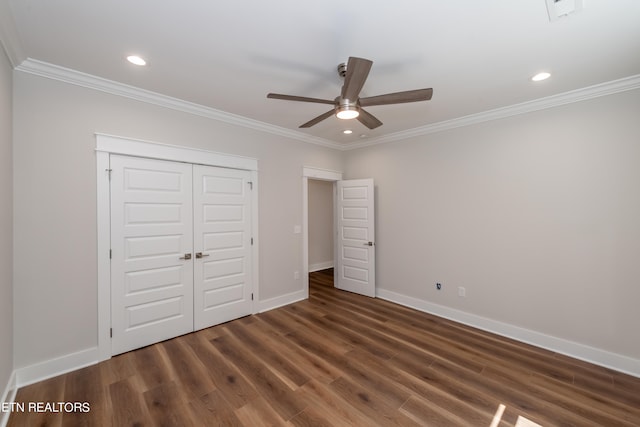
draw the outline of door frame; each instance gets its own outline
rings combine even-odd
[[[302,227],[302,251],[303,271],[302,273],[304,298],[308,300],[309,294],[309,223],[308,218],[309,214],[308,207],[309,200],[308,187],[308,183],[309,179],[319,180],[333,182],[334,189],[333,194],[334,236],[334,265],[335,265],[337,250],[337,242],[335,238],[336,224],[335,218],[336,212],[335,208],[336,198],[336,182],[343,179],[343,172],[311,167],[303,167],[302,194],[303,192],[302,203],[303,220]]]
[[[252,312],[256,313],[257,303],[259,299],[259,276],[258,189],[258,160],[253,158],[219,153],[211,151],[187,147],[171,145],[128,138],[96,133],[96,146],[97,246],[97,271],[98,353],[100,362],[111,358],[111,340],[110,336],[111,320],[110,218],[110,179],[109,160],[111,154],[117,154],[147,158],[246,170],[250,171],[253,184],[252,199],[252,235],[254,242],[252,249],[253,288],[254,298]]]

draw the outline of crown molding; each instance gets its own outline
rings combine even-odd
[[[335,142],[322,138],[310,136],[303,133],[237,115],[165,95],[110,80],[74,70],[29,58],[18,65],[15,70],[83,87],[100,91],[191,114],[254,130],[334,149],[342,149],[343,146]]]
[[[15,23],[8,2],[0,1],[0,45],[4,50],[11,64],[14,68],[24,61],[26,57],[22,48]]]
[[[626,91],[640,89],[640,74],[615,80],[547,97],[482,112],[450,120],[435,123],[375,138],[365,141],[352,144],[342,150],[352,150],[387,143],[399,141],[419,136],[427,135],[486,122],[560,106]]]
[[[293,130],[255,120],[132,86],[29,58],[15,68],[16,70],[140,101],[254,130],[342,151],[347,151],[387,143],[395,142],[411,138],[445,131],[546,109],[608,95],[640,88],[640,74],[551,96],[435,123],[386,135],[355,143],[343,144],[323,138],[315,137]]]

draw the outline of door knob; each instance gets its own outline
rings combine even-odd
[[[208,254],[204,254],[201,252],[197,252],[195,256],[196,256],[197,259],[200,259],[204,257],[208,257],[210,255]]]
[[[372,246],[374,245],[373,242],[370,241],[366,243],[365,242],[364,246]]]
[[[184,260],[190,260],[192,258],[192,254],[190,253],[185,253],[184,256],[179,258],[179,259]]]

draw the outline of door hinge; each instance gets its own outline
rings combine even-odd
[[[111,175],[112,169],[106,169],[104,170],[108,172],[109,181],[111,179]]]
[[[251,297],[252,302],[254,299],[254,295],[252,292]]]
[[[250,187],[251,191],[253,188],[253,183],[252,181],[248,181],[248,183]]]
[[[250,242],[251,240],[251,245],[255,244],[254,243],[254,240],[252,236],[251,238]]]
[[[110,328],[110,337],[114,336],[113,335],[113,330],[114,329]]]
[[[109,252],[109,258],[112,259],[112,249],[110,249]]]

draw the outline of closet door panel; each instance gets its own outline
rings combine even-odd
[[[250,172],[240,170],[194,165],[193,193],[194,197],[194,251],[197,255],[194,264],[194,325],[197,330],[251,314],[252,310],[251,231],[251,193]]]
[[[188,259],[193,247],[192,174],[192,165],[181,163],[113,155],[110,159],[111,166],[111,298],[112,354],[118,354],[193,331],[193,259]]]

